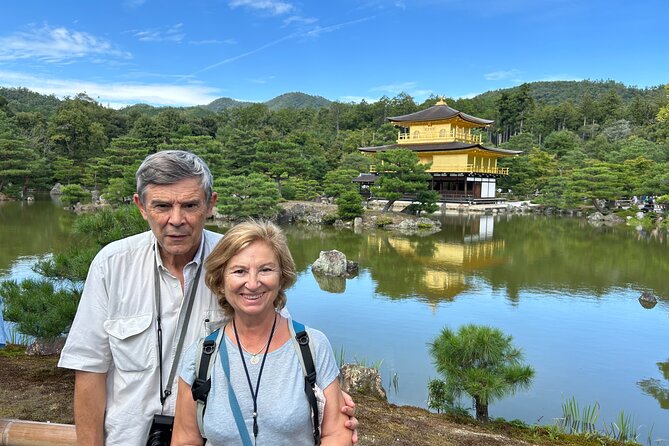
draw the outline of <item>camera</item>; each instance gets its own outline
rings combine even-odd
[[[155,414],[152,422],[146,446],[170,446],[173,427],[174,417],[165,415]]]

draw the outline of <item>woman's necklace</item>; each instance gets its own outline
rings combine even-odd
[[[265,345],[261,347],[261,348],[258,352],[254,353],[253,353],[247,349],[242,345],[240,340],[240,345],[242,349],[246,352],[251,355],[250,362],[251,364],[256,365],[258,364],[260,360],[259,355],[266,347]]]
[[[254,439],[256,439],[258,434],[257,411],[257,399],[261,377],[270,344],[274,334],[277,320],[277,315],[275,312],[274,319],[268,342],[265,348],[265,352],[259,372],[255,389],[253,388],[247,366],[243,356],[242,347],[236,327],[235,320],[233,317],[233,329],[238,346],[241,358],[253,400],[253,427]]]

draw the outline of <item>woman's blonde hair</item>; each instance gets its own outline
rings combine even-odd
[[[236,225],[228,231],[215,247],[209,255],[204,265],[205,269],[205,283],[217,297],[220,305],[226,315],[231,317],[234,313],[234,309],[227,301],[225,295],[225,270],[230,259],[242,250],[254,242],[259,241],[266,243],[273,251],[279,263],[280,275],[280,282],[278,295],[274,301],[274,307],[279,310],[285,306],[287,299],[285,290],[294,284],[296,277],[295,265],[284,234],[279,227],[268,221],[249,220]]]

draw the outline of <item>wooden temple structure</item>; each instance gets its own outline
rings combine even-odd
[[[400,128],[396,144],[358,148],[361,152],[371,154],[400,148],[411,150],[417,154],[421,163],[432,164],[428,170],[431,175],[431,189],[440,192],[441,202],[458,202],[483,203],[496,201],[496,179],[508,174],[508,168],[497,167],[499,158],[519,155],[520,151],[501,149],[482,145],[482,134],[493,121],[472,116],[451,108],[443,100],[439,100],[435,105],[424,110],[402,116],[390,117],[386,119]],[[372,166],[370,175],[379,170],[380,166]],[[373,176],[367,175],[364,181],[368,183]]]

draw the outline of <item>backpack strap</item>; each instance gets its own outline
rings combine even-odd
[[[195,367],[197,372],[196,378],[191,387],[193,398],[197,403],[197,420],[201,436],[205,438],[203,423],[203,419],[206,408],[207,399],[211,386],[211,373],[215,361],[212,361],[212,357],[217,353],[224,331],[220,328],[213,332],[204,339],[200,340],[198,349],[201,353],[196,359]]]
[[[302,367],[305,383],[304,391],[312,410],[313,418],[313,429],[314,445],[320,445],[321,436],[319,422],[319,412],[317,399],[315,394],[316,380],[317,376],[313,359],[313,354],[306,329],[304,325],[291,319],[289,326],[291,333],[294,346]]]

